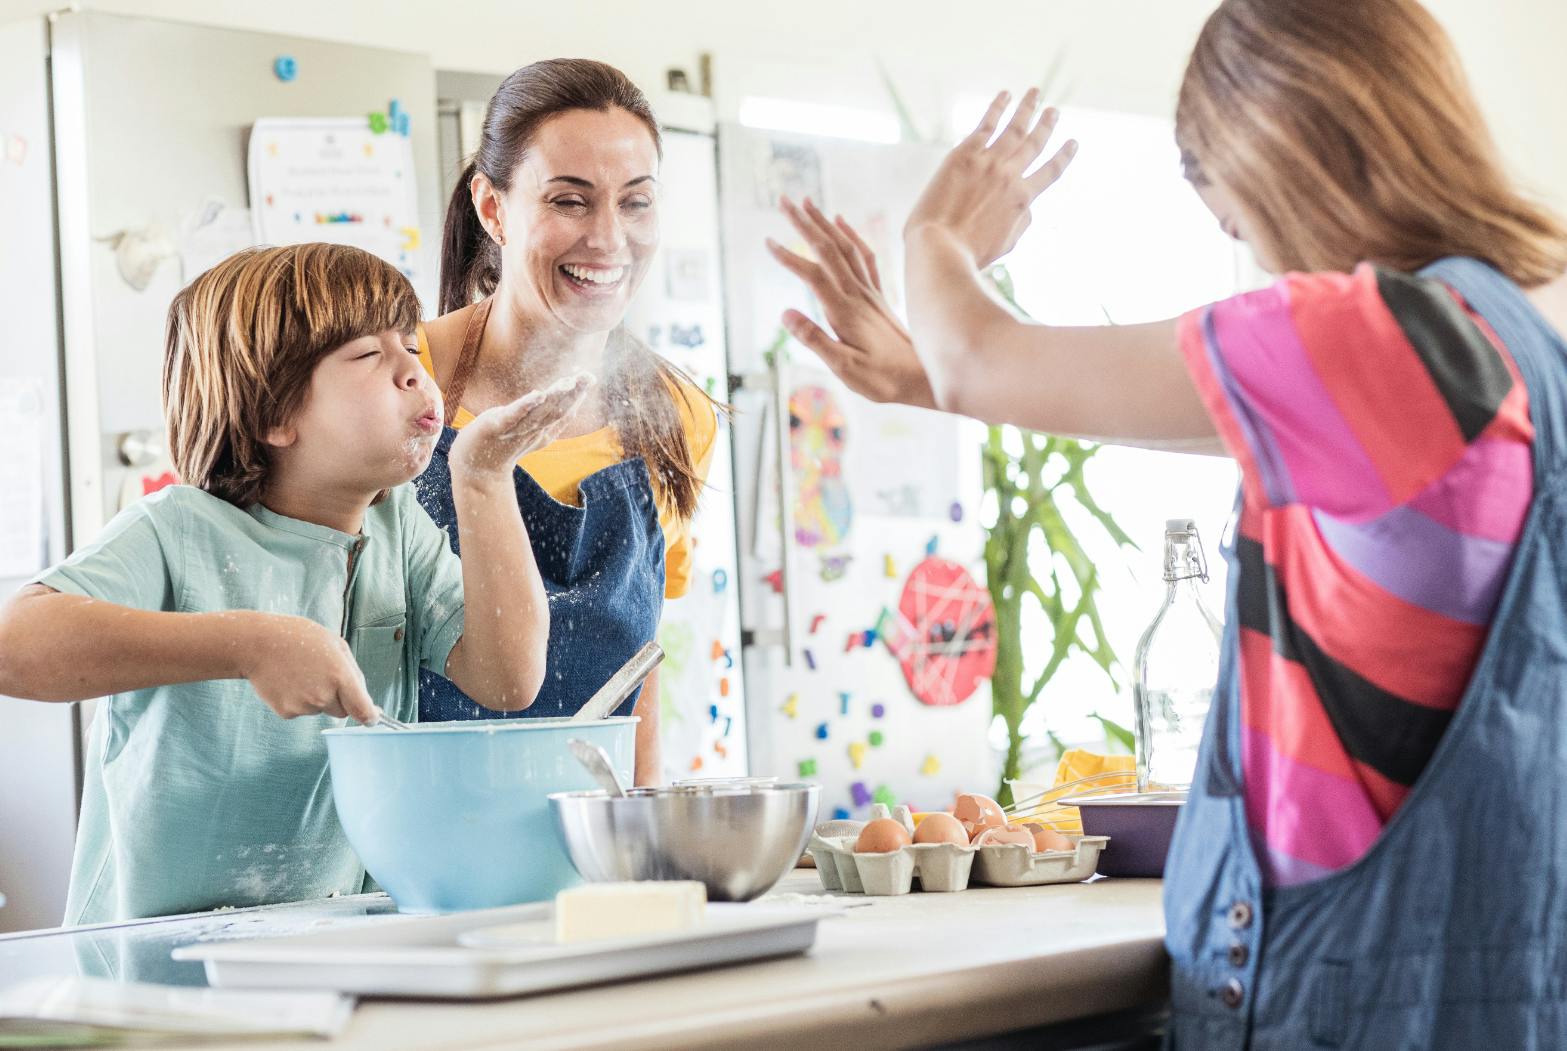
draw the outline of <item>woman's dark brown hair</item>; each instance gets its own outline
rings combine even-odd
[[[661,131],[646,96],[628,77],[610,65],[586,59],[552,59],[520,68],[505,79],[488,104],[477,153],[461,174],[449,202],[442,242],[439,309],[443,314],[465,307],[495,292],[500,279],[501,257],[479,220],[469,189],[476,174],[483,174],[500,194],[506,193],[539,128],[550,118],[573,110],[606,111],[620,108],[642,121],[662,157]],[[661,496],[680,517],[689,519],[695,512],[702,485],[675,398],[685,398],[691,411],[701,411],[713,403],[687,376],[621,328],[608,342],[604,383],[605,405],[626,456],[642,456]]]

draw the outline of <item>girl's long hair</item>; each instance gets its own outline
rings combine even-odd
[[[1195,46],[1179,93],[1175,135],[1193,181],[1214,180],[1231,192],[1256,223],[1260,251],[1282,270],[1349,270],[1364,260],[1411,272],[1445,256],[1469,256],[1488,262],[1524,288],[1540,286],[1567,271],[1567,227],[1549,210],[1522,194],[1508,178],[1447,36],[1430,13],[1415,0],[1224,0],[1207,21]]]

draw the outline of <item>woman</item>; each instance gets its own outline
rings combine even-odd
[[[1071,143],[1031,173],[1055,123],[1031,92],[1008,123],[1003,96],[934,176],[904,230],[912,343],[880,300],[872,258],[843,222],[790,208],[819,262],[772,250],[819,294],[834,337],[791,312],[790,329],[860,392],[1035,428],[1136,443],[1209,442],[1239,458],[1243,479],[1222,670],[1194,782],[1166,868],[1165,903],[1173,979],[1172,1045],[1181,1048],[1567,1047],[1567,1014],[1556,964],[1566,950],[1567,814],[1567,581],[1555,541],[1567,528],[1559,494],[1567,453],[1567,228],[1508,184],[1445,35],[1415,0],[1224,0],[1203,29],[1182,84],[1175,123],[1189,178],[1228,233],[1247,242],[1279,282],[1166,322],[1113,328],[1059,328],[1020,323],[988,294],[984,269],[1018,241],[1034,201],[1071,160]]]
[[[644,94],[617,69],[588,60],[550,60],[519,69],[503,82],[488,106],[478,151],[458,182],[449,205],[442,246],[440,316],[420,332],[420,357],[443,391],[447,428],[430,469],[420,480],[421,501],[459,549],[455,502],[444,458],[456,431],[486,409],[582,370],[600,381],[551,444],[522,458],[515,473],[516,493],[550,597],[552,617],[546,680],[527,716],[569,716],[656,631],[664,598],[683,595],[690,582],[692,543],[688,528],[710,461],[717,425],[711,401],[681,373],[623,330],[624,315],[658,246],[659,127]],[[656,675],[615,714],[638,714],[636,781],[651,784],[659,778]],[[436,675],[422,681],[420,720],[496,718]]]

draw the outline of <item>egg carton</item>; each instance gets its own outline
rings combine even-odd
[[[990,845],[978,848],[973,873],[975,882],[998,887],[1017,887],[1059,883],[1080,882],[1095,874],[1100,856],[1110,836],[1069,835],[1064,836],[1073,842],[1073,850],[1034,853],[1027,847],[1017,844]]]
[[[1013,887],[1084,881],[1095,873],[1100,855],[1109,836],[1067,836],[1075,842],[1072,850],[1035,853],[1021,844],[1005,844],[976,847],[946,843],[912,844],[888,853],[854,853],[854,838],[812,836],[809,848],[825,890],[884,896],[911,893],[916,875],[923,891],[954,892],[966,889],[972,882],[1001,887]]]

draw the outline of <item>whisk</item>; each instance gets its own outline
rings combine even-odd
[[[1058,800],[1066,797],[1121,794],[1136,791],[1135,772],[1127,770],[1107,770],[1066,782],[1015,800],[1002,810],[1009,818],[1022,817],[1039,821],[1057,831],[1076,832],[1082,830],[1076,806],[1063,806]]]

